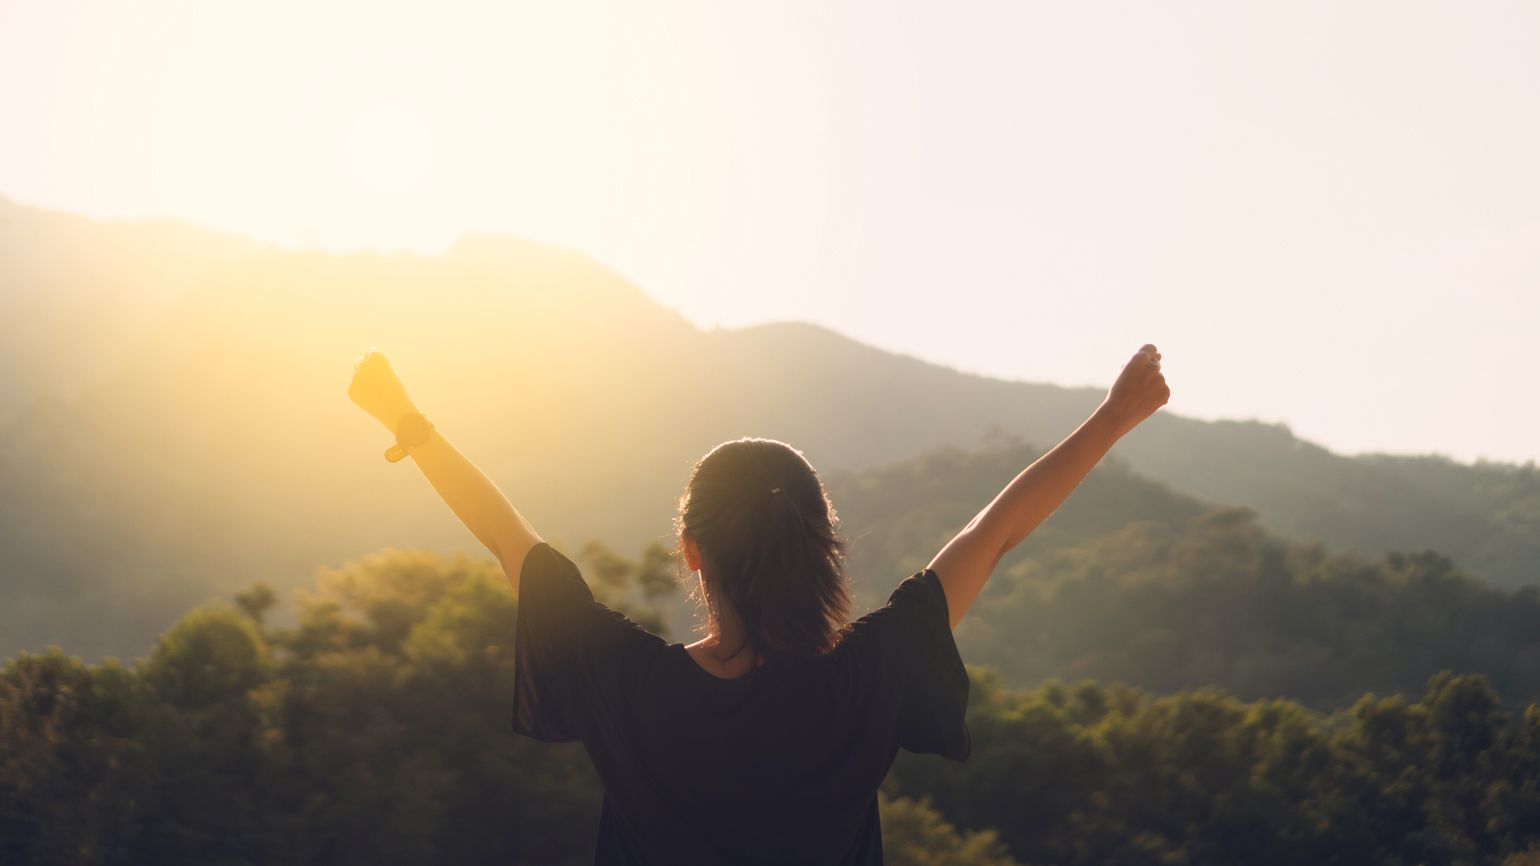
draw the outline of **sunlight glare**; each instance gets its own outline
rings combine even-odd
[[[433,134],[424,117],[401,105],[385,103],[372,105],[357,114],[349,125],[341,149],[340,156],[345,174],[370,192],[399,194],[414,191],[430,180],[436,169]]]

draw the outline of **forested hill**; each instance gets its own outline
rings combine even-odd
[[[290,628],[273,625],[272,594],[253,590],[228,603],[193,610],[162,635],[150,657],[137,665],[87,665],[56,651],[0,664],[0,862],[48,864],[239,863],[264,864],[590,864],[603,790],[581,743],[543,744],[509,730],[517,604],[493,562],[396,550],[370,556],[324,576]],[[1540,834],[1540,705],[1516,717],[1482,677],[1437,674],[1407,698],[1365,695],[1341,712],[1326,717],[1288,700],[1240,701],[1212,688],[1159,697],[1124,685],[1084,681],[1010,690],[991,669],[971,664],[968,718],[973,753],[963,764],[902,751],[880,789],[885,855],[896,866],[970,866],[1150,864],[1309,866],[1332,863],[1378,866],[1457,863],[1532,866]],[[648,590],[652,570],[621,567],[596,583],[610,601]]]
[[[1114,459],[1096,468],[1058,512],[1004,558],[955,634],[965,660],[993,668],[1009,686],[1032,687],[1049,678],[1120,682],[1161,693],[1214,684],[1246,699],[1285,697],[1325,710],[1343,708],[1364,693],[1415,695],[1439,671],[1483,674],[1516,708],[1540,700],[1540,589],[1505,590],[1471,578],[1435,550],[1407,549],[1376,557],[1332,552],[1319,543],[1296,542],[1266,532],[1251,510],[1206,504],[1144,478]],[[875,576],[918,570],[991,497],[999,482],[1040,455],[1032,446],[1003,443],[970,452],[942,448],[892,465],[830,479],[831,494],[848,526],[865,607],[881,604],[891,586]]]
[[[388,352],[426,412],[503,487],[545,535],[575,541],[600,538],[624,550],[669,537],[671,509],[693,460],[724,439],[757,434],[791,441],[829,476],[907,459],[937,446],[973,449],[1005,435],[1041,446],[1058,441],[1096,404],[1101,392],[979,377],[866,346],[821,327],[795,322],[702,331],[605,268],[575,253],[505,238],[470,238],[440,256],[291,253],[183,226],[99,223],[0,202],[0,347],[0,428],[7,442],[0,464],[0,654],[55,642],[87,656],[138,653],[188,606],[261,578],[287,588],[307,581],[316,564],[335,563],[386,546],[470,549],[474,543],[409,464],[387,465],[380,457],[389,437],[343,396],[354,358],[371,344]],[[1540,482],[1533,467],[1467,466],[1439,460],[1340,457],[1298,440],[1279,427],[1241,422],[1204,422],[1163,413],[1125,439],[1114,452],[1135,472],[1203,501],[1254,507],[1268,529],[1379,557],[1389,550],[1438,549],[1473,574],[1508,587],[1534,582],[1540,554]]]

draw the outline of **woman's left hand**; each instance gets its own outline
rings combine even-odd
[[[347,392],[349,399],[393,432],[402,417],[417,411],[407,394],[404,386],[384,354],[372,347],[356,362],[353,376]]]

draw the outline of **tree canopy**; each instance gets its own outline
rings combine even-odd
[[[0,861],[11,863],[586,863],[591,853],[602,789],[579,744],[550,745],[515,736],[509,727],[515,599],[491,561],[396,549],[324,573],[317,588],[298,597],[293,625],[270,626],[271,593],[253,586],[231,604],[190,611],[138,664],[86,664],[56,649],[12,658],[0,672]],[[1016,689],[989,667],[974,665],[968,718],[976,747],[966,764],[902,753],[880,792],[889,862],[954,866],[1025,864],[1307,864],[1521,863],[1540,838],[1540,705],[1515,715],[1481,675],[1437,673],[1417,698],[1366,695],[1328,715],[1288,700],[1242,701],[1214,687],[1164,694],[1087,680]],[[607,598],[623,611],[657,593],[657,563],[608,556]]]

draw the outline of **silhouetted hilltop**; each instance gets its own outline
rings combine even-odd
[[[0,416],[8,444],[0,464],[0,653],[58,642],[86,655],[136,654],[183,609],[258,578],[296,586],[317,566],[386,546],[475,547],[412,466],[382,461],[389,434],[350,404],[344,394],[354,358],[371,344],[389,353],[424,411],[500,484],[545,535],[560,539],[604,539],[622,549],[669,537],[671,511],[693,461],[723,439],[756,434],[790,441],[827,475],[871,468],[943,447],[972,450],[1007,435],[1042,448],[1068,433],[1103,393],[977,376],[858,343],[819,325],[775,323],[740,329],[699,329],[619,276],[572,251],[512,239],[472,236],[439,256],[279,250],[181,226],[103,223],[8,204],[0,223],[0,277],[14,314],[0,318],[0,359],[14,411]],[[1250,506],[1275,531],[1377,556],[1389,550],[1439,549],[1472,573],[1509,587],[1533,581],[1540,554],[1540,487],[1533,468],[1394,458],[1346,458],[1301,441],[1280,427],[1247,422],[1205,422],[1162,413],[1124,440],[1113,453],[1133,472],[1201,500]],[[888,584],[924,563],[888,561],[869,580]],[[138,318],[80,314],[96,302],[139,312]]]

